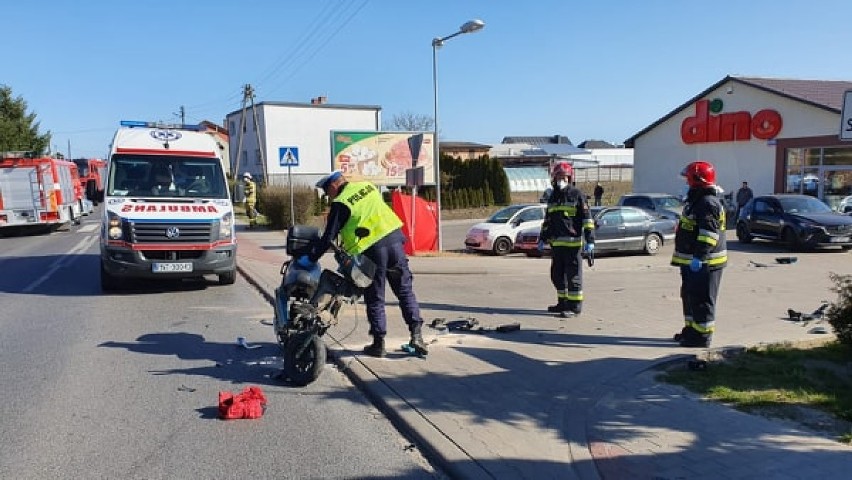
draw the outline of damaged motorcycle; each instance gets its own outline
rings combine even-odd
[[[333,243],[331,247],[337,266],[335,270],[321,268],[318,262],[306,265],[297,260],[310,252],[314,244],[320,240],[319,228],[310,226],[298,225],[290,228],[287,235],[286,251],[290,258],[281,267],[282,283],[275,291],[274,308],[274,330],[279,344],[283,351],[283,367],[285,376],[295,385],[306,386],[318,378],[326,362],[327,352],[322,337],[330,327],[336,324],[341,307],[346,303],[352,304],[362,296],[364,291],[372,282],[375,272],[375,264],[368,258],[362,255],[352,255]],[[364,228],[357,228],[355,234],[360,238],[366,237],[370,231]]]

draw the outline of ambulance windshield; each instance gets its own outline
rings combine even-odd
[[[107,195],[112,196],[228,199],[228,192],[226,182],[218,159],[205,159],[189,157],[130,155],[114,155],[111,161]]]

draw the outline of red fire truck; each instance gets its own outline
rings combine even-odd
[[[48,157],[28,158],[23,154],[0,154],[0,227],[42,226],[57,227],[70,222],[77,222],[81,214],[81,198],[78,178],[75,171],[77,166],[72,162]]]
[[[72,160],[78,167],[80,179],[80,183],[87,198],[92,201],[95,205],[99,202],[103,201],[105,180],[107,167],[107,162],[102,159],[93,159],[80,158]]]

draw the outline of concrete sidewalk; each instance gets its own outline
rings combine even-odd
[[[490,331],[441,334],[432,328],[423,329],[431,351],[425,359],[398,351],[409,335],[393,296],[388,294],[388,358],[363,357],[361,350],[369,341],[365,309],[361,303],[343,308],[339,322],[325,338],[332,359],[403,431],[414,438],[432,460],[454,478],[666,479],[687,478],[848,478],[852,464],[852,448],[789,423],[741,413],[654,380],[653,366],[695,355],[669,339],[680,327],[679,275],[668,265],[671,246],[655,257],[604,257],[584,273],[586,299],[583,316],[563,320],[543,311],[554,299],[547,259],[452,254],[410,257],[417,295],[426,325],[437,318],[451,320],[473,318]],[[733,252],[722,282],[716,346],[812,340],[816,337],[798,324],[779,319],[788,306],[805,311],[830,294],[827,273],[850,258],[846,253],[817,253],[783,268],[757,268],[749,260],[771,264],[774,253]],[[239,229],[238,270],[269,299],[280,282],[279,268],[285,259],[285,232]],[[489,329],[512,322],[521,322],[521,330],[502,334]],[[335,263],[329,255],[320,262],[330,269]]]

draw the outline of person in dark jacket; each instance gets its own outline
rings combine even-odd
[[[743,180],[741,188],[737,190],[736,197],[736,202],[737,206],[736,213],[736,218],[738,218],[741,210],[753,197],[753,192],[746,181]]]
[[[339,234],[344,251],[351,254],[363,254],[375,263],[376,269],[372,284],[363,293],[373,343],[364,347],[364,354],[376,357],[384,357],[386,353],[384,338],[386,334],[385,292],[387,281],[398,300],[400,308],[411,335],[409,345],[417,354],[426,355],[428,350],[422,335],[422,320],[418,303],[413,288],[413,277],[408,265],[408,259],[404,250],[405,237],[401,230],[402,222],[392,209],[385,202],[379,189],[370,182],[348,182],[340,171],[335,171],[319,180],[315,186],[322,189],[332,202],[322,237],[308,256],[309,262],[315,262],[324,254]],[[360,226],[370,231],[366,237],[360,238],[354,233]]]
[[[594,196],[595,206],[601,206],[602,204],[602,198],[604,191],[604,189],[600,183],[598,182],[595,187],[594,190],[593,194]]]
[[[715,318],[716,304],[723,269],[727,263],[726,236],[725,232],[726,216],[716,185],[716,173],[713,165],[704,161],[696,161],[689,164],[680,174],[685,177],[689,187],[686,200],[676,233],[672,265],[680,267],[681,283],[680,293],[685,327],[673,338],[685,347],[709,347],[715,330]]]
[[[549,312],[558,313],[564,316],[572,316],[581,313],[583,300],[582,279],[582,266],[581,249],[586,252],[592,252],[594,248],[594,224],[591,218],[587,202],[583,193],[572,185],[573,167],[567,161],[555,164],[552,173],[552,192],[548,199],[545,218],[540,233],[539,250],[543,250],[545,242],[550,244],[552,253],[551,268],[551,280],[557,292],[557,303],[547,308]]]

